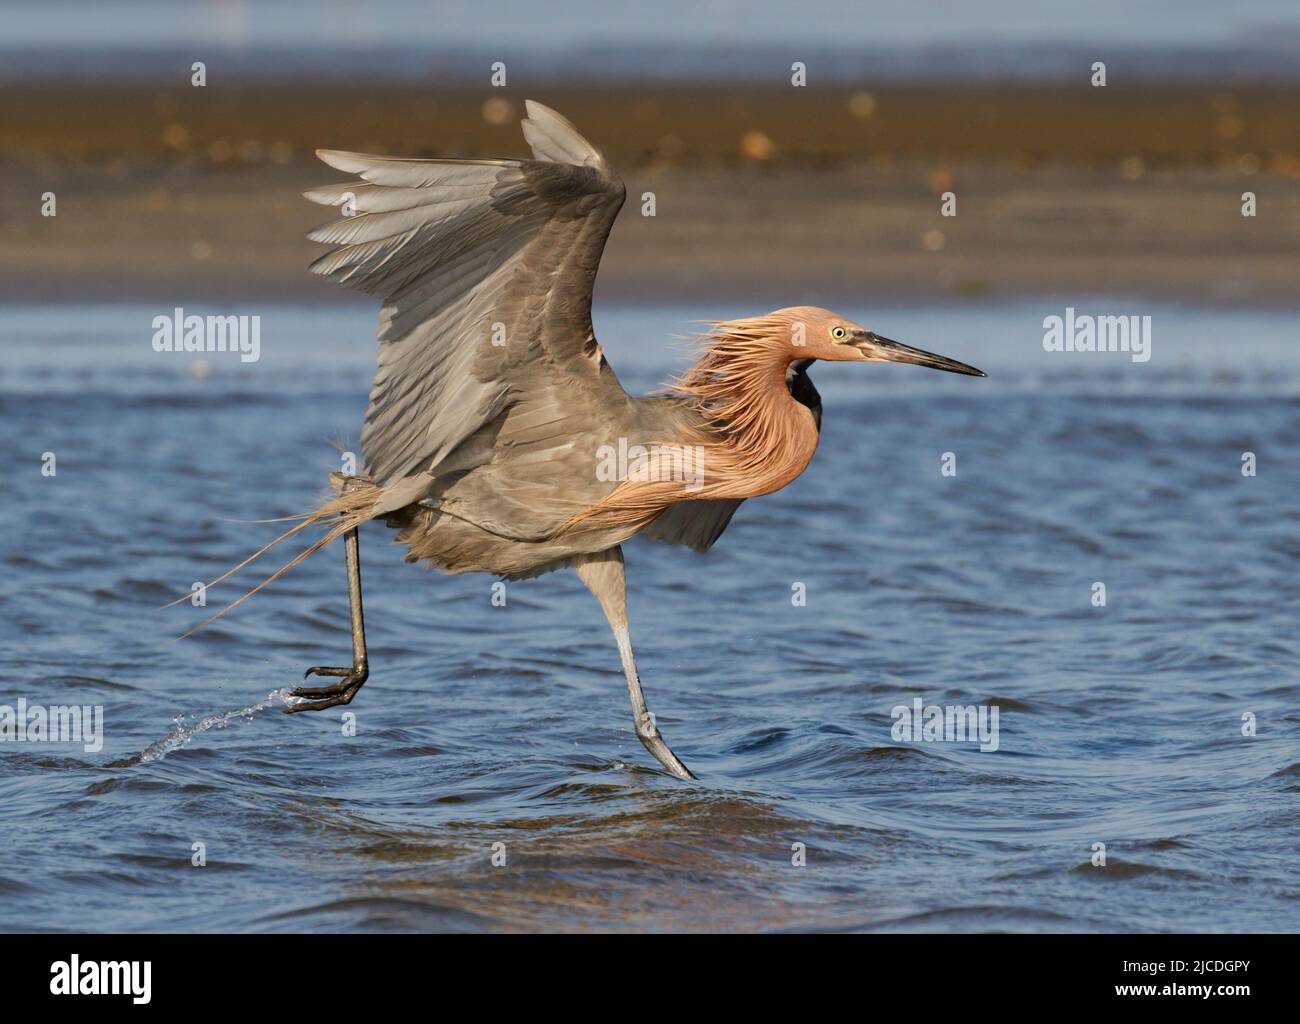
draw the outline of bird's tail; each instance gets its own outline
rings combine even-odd
[[[182,635],[182,640],[213,622],[340,536],[373,518],[384,489],[368,478],[334,472],[329,479],[336,496],[311,512],[290,518],[298,520],[297,524],[230,569],[203,586],[206,590],[225,580],[260,557],[276,545],[312,525],[337,517],[325,534],[258,584]],[[163,607],[170,607],[189,599],[193,595],[186,595]]]

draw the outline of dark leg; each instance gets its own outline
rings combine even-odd
[[[344,677],[337,683],[322,687],[300,687],[291,692],[292,697],[308,699],[287,707],[288,712],[314,711],[349,703],[368,678],[368,667],[365,639],[359,559],[359,545],[358,530],[354,528],[344,535],[345,550],[350,606],[353,663],[350,668],[322,666],[310,667],[304,674],[304,678],[311,675]]]

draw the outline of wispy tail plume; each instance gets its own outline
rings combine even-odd
[[[331,473],[331,484],[337,496],[312,512],[302,516],[299,523],[205,586],[209,589],[248,565],[282,541],[315,524],[334,517],[338,518],[324,535],[261,582],[179,637],[183,639],[212,623],[272,582],[339,537],[373,518],[375,509],[384,490],[368,478]],[[165,606],[170,607],[188,599],[186,595]]]

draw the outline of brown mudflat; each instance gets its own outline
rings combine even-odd
[[[704,85],[531,90],[571,118],[608,155],[627,182],[629,199],[606,254],[597,297],[644,300],[758,300],[772,306],[862,298],[1108,292],[1207,302],[1289,303],[1294,300],[1300,209],[1300,94],[1289,88],[1109,87],[1105,89],[954,84],[866,90]],[[424,156],[524,155],[517,127],[523,92],[439,87],[251,83],[196,88],[181,86],[5,87],[0,105],[0,299],[214,301],[238,297],[338,301],[340,293],[304,270],[319,250],[302,235],[323,218],[299,193],[337,176],[311,156],[317,146]],[[57,217],[40,216],[44,192],[56,193]],[[1242,217],[1242,193],[1255,193],[1259,215]],[[944,192],[955,193],[957,217],[940,215]],[[653,193],[655,216],[643,216],[644,194]]]

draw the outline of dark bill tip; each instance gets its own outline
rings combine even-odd
[[[915,348],[871,332],[867,334],[865,341],[861,346],[867,354],[879,360],[908,363],[960,374],[981,377],[988,377],[985,372],[956,360]]]

